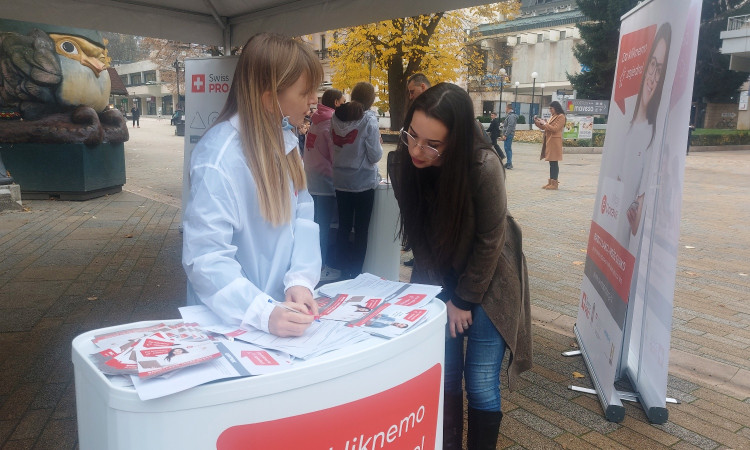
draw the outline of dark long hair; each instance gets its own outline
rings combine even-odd
[[[558,101],[554,101],[550,103],[549,107],[553,109],[554,110],[556,114],[561,114],[565,115],[564,110],[561,105]]]
[[[438,120],[449,130],[441,155],[442,166],[418,169],[413,165],[406,144],[400,142],[396,151],[399,189],[400,223],[399,234],[404,244],[409,243],[412,247],[429,248],[432,253],[429,263],[443,273],[450,268],[451,259],[459,241],[464,221],[470,207],[469,170],[476,144],[480,141],[489,147],[489,142],[484,139],[474,118],[473,104],[467,92],[454,84],[440,83],[427,90],[414,100],[405,117],[404,129],[408,131],[415,111],[421,111],[428,117]]]
[[[659,75],[659,81],[654,93],[649,103],[646,108],[646,114],[647,122],[653,127],[652,132],[651,141],[653,141],[655,134],[655,125],[659,106],[660,106],[665,77],[669,59],[669,54],[671,42],[671,25],[668,23],[664,23],[659,28],[656,34],[647,59],[646,60],[646,66],[642,75],[641,83],[631,123],[632,124],[640,107],[642,96],[647,74],[648,65],[660,41],[664,41],[666,45],[666,51],[662,71]]]

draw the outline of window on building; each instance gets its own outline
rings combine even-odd
[[[325,51],[327,47],[326,46],[326,41],[325,36],[326,35],[322,34],[320,36],[321,47],[320,47],[322,51]]]
[[[128,75],[120,75],[121,80],[122,82],[125,86],[129,86]]]
[[[521,36],[517,36],[516,39],[516,44],[519,45],[521,44]]]
[[[130,74],[131,81],[131,85],[139,85],[143,84],[142,81],[141,73],[132,73],[134,74]]]
[[[563,30],[559,32],[561,33],[560,34],[559,38],[560,40],[564,40],[566,37],[566,32],[567,31]]]
[[[145,83],[154,83],[157,81],[156,72],[155,70],[151,70],[153,71],[148,71],[143,73]]]
[[[543,42],[543,33],[539,33],[538,35],[537,33],[537,43]]]

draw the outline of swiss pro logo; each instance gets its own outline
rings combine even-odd
[[[608,204],[606,195],[603,195],[601,203],[601,214],[609,216],[617,219],[619,213],[618,209]]]
[[[192,88],[192,92],[199,93],[204,93],[206,85],[205,78],[205,74],[193,74],[192,77],[192,82],[191,84]]]

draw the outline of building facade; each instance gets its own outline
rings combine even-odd
[[[124,112],[129,112],[134,105],[140,109],[142,115],[159,116],[170,116],[174,112],[175,96],[171,90],[171,86],[166,83],[162,82],[162,74],[157,64],[149,60],[145,60],[136,62],[114,66],[128,92],[128,97],[119,99],[115,107]]]
[[[576,24],[585,20],[585,16],[578,10],[575,0],[523,0],[520,15],[515,19],[499,23],[479,26],[471,32],[471,39],[480,47],[486,58],[486,66],[482,72],[469,77],[468,90],[474,103],[476,115],[487,115],[492,111],[503,112],[508,101],[514,104],[515,110],[526,119],[536,114],[541,115],[551,101],[575,98],[575,93],[566,75],[578,73],[583,69],[573,54],[573,47],[581,41]],[[500,69],[506,70],[501,96]]]

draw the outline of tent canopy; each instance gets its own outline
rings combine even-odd
[[[423,13],[451,10],[488,3],[488,0],[356,0],[26,0],[0,0],[0,18],[52,24],[168,39],[184,42],[223,46],[241,46],[253,34],[264,31],[272,31],[294,36],[314,33],[348,26],[365,24],[396,17],[406,17]]]

